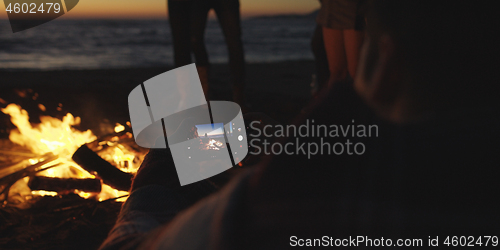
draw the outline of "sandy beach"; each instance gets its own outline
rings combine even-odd
[[[140,68],[93,70],[26,71],[0,71],[0,108],[12,103],[18,104],[29,113],[31,124],[40,123],[39,117],[45,115],[61,118],[69,112],[81,118],[81,124],[77,128],[82,131],[89,129],[97,136],[108,134],[113,131],[116,123],[124,124],[129,121],[128,104],[128,96],[131,90],[141,83],[157,75],[172,69],[171,67],[157,67],[153,68]],[[310,88],[311,76],[314,72],[314,63],[310,61],[287,61],[289,62],[247,64],[247,88],[248,102],[251,106],[251,111],[264,112],[275,119],[286,123],[295,117],[310,99]],[[45,220],[60,221],[77,213],[85,214],[90,213],[94,224],[89,225],[76,220],[67,223],[58,229],[59,232],[67,232],[71,235],[57,245],[61,248],[76,247],[82,244],[94,249],[103,241],[111,227],[122,203],[109,202],[101,206],[99,202],[92,200],[83,207],[63,213],[55,213],[54,217],[40,216],[36,221]],[[232,92],[229,83],[228,64],[214,64],[211,69],[210,79],[211,89],[210,100],[231,100]],[[3,147],[25,152],[23,148],[8,142],[9,131],[15,128],[10,121],[10,117],[0,111],[0,142],[4,143]],[[51,241],[37,238],[30,241],[29,246],[35,248],[51,245]],[[37,234],[25,228],[25,223],[17,221],[16,230],[25,232],[20,237],[30,237]],[[44,200],[56,207],[62,201],[73,200],[69,198],[59,199],[49,197]],[[1,239],[8,241],[8,246],[15,250],[19,245],[18,241],[10,241],[9,233]],[[33,215],[27,210],[17,217],[21,221]],[[74,202],[81,202],[80,198],[76,196]],[[40,110],[40,104],[45,107],[45,111]],[[34,207],[43,211],[51,209]],[[46,206],[41,201],[40,206]]]

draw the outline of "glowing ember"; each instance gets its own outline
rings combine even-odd
[[[125,127],[122,125],[118,123],[115,127],[114,129],[115,133],[117,133],[121,132],[125,130]]]
[[[97,178],[83,169],[71,159],[72,156],[77,149],[84,144],[94,141],[98,138],[89,130],[81,132],[73,127],[80,123],[80,117],[75,117],[69,113],[60,120],[56,118],[46,116],[40,117],[41,123],[35,126],[30,125],[28,111],[21,109],[20,105],[10,104],[5,108],[0,110],[4,113],[10,115],[12,122],[18,129],[11,131],[9,138],[12,142],[23,146],[27,148],[32,152],[41,157],[48,152],[58,156],[57,160],[47,163],[51,166],[58,164],[59,165],[40,172],[36,175],[51,177],[66,178]],[[115,136],[103,143],[108,147],[98,153],[104,159],[112,163],[120,169],[129,172],[135,172],[141,163],[134,161],[136,155],[132,153],[124,146],[119,143],[119,138]],[[26,197],[27,194],[44,196],[47,195],[57,195],[57,192],[38,190],[40,191],[31,191],[27,185],[28,181],[28,177],[19,180],[9,191],[9,196]],[[98,200],[103,200],[128,195],[128,192],[116,190],[107,185],[103,184],[102,190],[97,196]],[[97,195],[83,192],[78,190],[74,192],[85,198]],[[125,127],[118,123],[115,129],[116,133],[124,131]],[[31,158],[26,161],[30,164],[35,164],[40,161],[40,158]],[[45,107],[41,104],[39,107],[43,110]]]
[[[44,105],[40,104],[38,104],[38,108],[42,111],[45,112],[46,111],[46,107]]]

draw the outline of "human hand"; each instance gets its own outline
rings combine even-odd
[[[163,149],[151,149],[144,159],[133,180],[132,185],[131,191],[132,191],[141,187],[154,184],[164,186],[168,188],[175,188],[180,186],[176,171],[175,166],[170,150],[167,148]]]
[[[187,204],[192,204],[204,197],[216,191],[217,190],[217,186],[207,179],[183,186],[180,185],[175,164],[169,148],[161,148],[159,149],[151,149],[149,153],[146,156],[134,178],[132,184],[131,192],[141,187],[149,185],[159,185],[176,190],[184,197]],[[165,138],[159,138],[156,143],[156,145],[160,145],[164,144],[159,140],[165,140]]]

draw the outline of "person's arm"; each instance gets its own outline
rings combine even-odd
[[[132,244],[143,236],[155,228],[170,221],[181,211],[194,203],[200,199],[215,191],[215,187],[206,180],[181,187],[179,183],[171,155],[169,149],[152,149],[145,158],[133,182],[130,195],[124,204],[119,215],[116,223],[105,242],[101,245],[100,249],[120,249],[129,244]]]
[[[178,214],[172,221],[153,230],[131,244],[129,249],[153,250],[160,249],[205,249],[209,248],[216,249],[239,249],[232,244],[240,241],[241,237],[240,230],[246,225],[241,219],[248,216],[245,212],[245,204],[246,194],[248,187],[248,179],[252,173],[250,169],[238,175],[220,190]]]
[[[246,183],[245,178],[249,175],[249,171],[233,180],[222,190],[196,206],[185,209],[204,197],[216,191],[216,188],[208,179],[184,186],[180,186],[170,149],[152,149],[145,158],[134,179],[132,185],[131,194],[123,206],[116,223],[105,242],[101,245],[100,249],[136,249],[141,244],[156,237],[156,233],[160,230],[165,236],[181,230],[188,231],[193,228],[198,228],[199,232],[195,234],[207,236],[207,232],[213,227],[223,227],[219,217],[213,217],[214,213],[233,209],[230,204],[237,204],[241,194],[240,190],[244,189]],[[259,126],[278,123],[262,113],[245,114],[245,122],[260,121]],[[181,216],[177,216],[173,223],[169,223],[181,210],[188,210]],[[180,244],[182,238],[170,244]],[[167,238],[162,241],[172,240]],[[167,231],[165,227],[170,227]]]

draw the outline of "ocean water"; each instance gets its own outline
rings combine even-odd
[[[162,66],[173,64],[173,54],[170,30],[168,20],[56,20],[31,29],[16,33],[12,33],[9,24],[6,20],[0,20],[0,69],[17,70],[90,69]],[[312,59],[312,55],[310,47],[310,39],[315,26],[314,17],[272,17],[247,19],[242,21],[242,31],[246,62],[271,62],[291,60]],[[216,20],[210,20],[207,26],[205,40],[211,63],[228,62],[227,51],[222,33]]]

